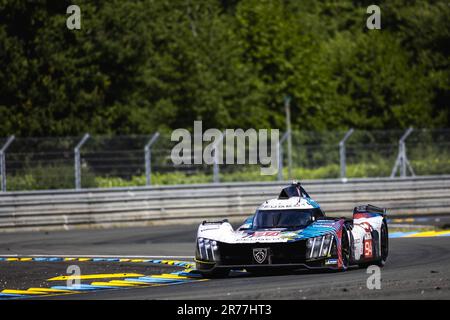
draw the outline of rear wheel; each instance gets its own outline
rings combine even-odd
[[[381,267],[385,265],[388,255],[389,249],[389,241],[387,224],[385,220],[383,220],[383,223],[381,227],[380,242],[380,256],[381,256],[376,262],[375,260],[375,264]]]

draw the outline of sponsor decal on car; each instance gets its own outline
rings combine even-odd
[[[338,260],[336,259],[326,259],[325,261],[325,265],[336,265],[338,262]]]
[[[286,239],[292,240],[297,238],[298,236],[302,231],[301,229],[300,231],[294,232],[283,232],[280,236],[281,238]]]
[[[364,239],[364,257],[367,258],[372,258],[373,254],[372,247],[372,238],[370,233],[368,233]]]
[[[244,237],[241,238],[252,238],[269,237],[275,237],[279,236],[281,232],[277,231],[257,231],[255,232],[251,232],[247,233]]]
[[[253,237],[249,238],[244,238],[236,239],[232,242],[235,243],[256,243],[261,242],[270,243],[283,242],[287,242],[288,240],[287,238],[273,237],[260,237],[254,238],[256,237]]]

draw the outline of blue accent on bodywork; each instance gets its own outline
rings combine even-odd
[[[320,206],[317,202],[310,198],[304,198],[307,200],[308,204],[309,204],[314,208],[320,208]]]
[[[246,219],[243,224],[244,225],[248,225],[248,228],[251,229],[253,228],[253,225],[254,215],[251,216],[247,218]]]
[[[297,236],[293,237],[290,241],[295,241],[302,240],[314,237],[322,236],[328,234],[332,234],[336,236],[336,232],[341,228],[341,223],[338,221],[322,220],[318,220],[310,225],[303,229],[298,231]]]
[[[251,224],[253,223],[254,215],[251,216],[247,218],[246,219],[244,222],[244,224]]]

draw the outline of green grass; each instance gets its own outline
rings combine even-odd
[[[208,183],[212,182],[213,178],[212,174],[200,174],[190,175],[180,172],[166,173],[162,174],[156,173],[152,175],[152,185],[159,185],[188,184],[195,183]],[[392,168],[390,164],[386,163],[361,163],[359,164],[352,164],[347,166],[347,178],[377,177],[385,177],[390,175]],[[308,180],[334,178],[339,178],[340,174],[340,165],[332,164],[316,168],[294,168],[292,171],[294,179]],[[220,174],[220,182],[265,181],[277,181],[277,175],[271,176],[265,176],[261,175],[258,166],[244,171],[238,171],[225,174]],[[120,187],[145,186],[145,176],[137,176],[129,180],[113,177],[95,177],[96,185],[103,188],[112,187]],[[284,179],[288,178],[288,170],[284,167],[283,172]],[[447,172],[450,173],[450,166]]]
[[[67,189],[74,189],[74,175],[72,166],[37,166],[23,171],[20,175],[8,176],[8,190]],[[88,168],[83,168],[82,175],[82,188],[98,188],[144,186],[146,182],[145,175],[133,176],[130,180],[114,176],[97,176]],[[386,177],[390,175],[392,168],[392,161],[380,159],[347,165],[347,178],[376,177]],[[160,173],[155,171],[152,175],[152,185],[166,185],[208,183],[213,182],[212,167],[210,173],[202,173],[190,174],[179,172]],[[306,168],[294,167],[292,171],[293,178],[301,180],[339,178],[340,174],[340,168],[338,164],[329,164],[314,168]],[[220,177],[220,182],[271,181],[277,181],[277,175],[269,176],[261,175],[259,166],[247,166],[239,171],[228,172],[222,171]],[[450,159],[443,157],[430,158],[426,160],[418,160],[410,161],[417,175],[450,174]],[[288,170],[283,168],[283,179],[288,180]]]

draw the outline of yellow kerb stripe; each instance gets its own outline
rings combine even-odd
[[[448,234],[450,233],[450,230],[447,230],[443,231],[433,231],[421,232],[416,234],[412,234],[405,237],[432,237],[441,235]]]
[[[131,273],[118,273],[114,274],[100,274],[82,275],[76,276],[72,275],[68,276],[66,275],[62,276],[58,276],[53,278],[48,279],[48,281],[56,281],[72,279],[95,279],[116,278],[138,277],[143,276],[143,274]]]
[[[53,293],[73,293],[73,291],[59,289],[43,288],[29,288],[28,291],[36,292]]]
[[[42,292],[33,291],[23,290],[5,289],[1,291],[1,293],[10,294],[33,295],[44,295],[48,293]]]
[[[96,286],[103,286],[120,287],[129,287],[136,286],[135,284],[129,283],[124,283],[106,282],[92,282],[91,285]]]

